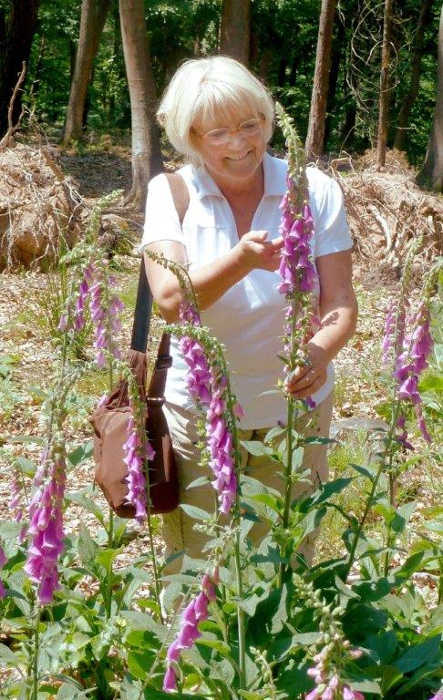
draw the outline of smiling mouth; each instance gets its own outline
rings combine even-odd
[[[227,157],[227,159],[234,161],[240,161],[245,159],[251,152],[252,151],[248,151],[248,152],[240,157]]]

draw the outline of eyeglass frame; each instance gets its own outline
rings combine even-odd
[[[205,140],[212,145],[224,145],[229,142],[231,135],[238,132],[242,134],[241,130],[244,125],[251,122],[256,122],[256,129],[248,133],[243,133],[244,136],[254,136],[259,132],[265,119],[264,114],[259,114],[258,117],[252,117],[239,124],[237,128],[233,129],[229,129],[228,127],[222,127],[214,129],[201,133],[192,127],[192,131],[201,138]],[[212,139],[210,135],[221,131],[225,133],[225,138],[223,138],[219,141]]]

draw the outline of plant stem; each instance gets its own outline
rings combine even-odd
[[[240,682],[240,689],[246,689],[246,672],[245,665],[246,661],[245,646],[245,623],[244,612],[238,604],[237,607],[238,635],[239,652]],[[235,564],[237,584],[237,597],[241,600],[243,596],[243,590],[241,574],[240,553],[240,533],[238,528],[237,530],[235,544],[234,548]]]
[[[149,545],[151,557],[153,568],[155,591],[155,596],[160,612],[160,618],[162,623],[164,623],[163,615],[161,610],[160,599],[160,584],[156,559],[153,539],[152,532],[152,525],[151,516],[150,505],[148,502],[147,507],[147,526],[149,541]],[[149,481],[148,484],[148,488],[147,492],[149,493]],[[149,477],[147,477],[148,482]],[[148,472],[148,466],[147,469]]]
[[[376,474],[372,482],[372,486],[366,503],[364,512],[352,543],[348,562],[344,579],[346,582],[354,562],[357,546],[365,523],[373,502],[373,498],[381,475],[386,465],[386,459],[388,452],[390,458],[389,465],[392,465],[392,458],[393,454],[392,450],[393,436],[397,420],[400,407],[400,402],[397,401],[394,407],[392,416],[391,425],[386,440],[386,446]]]
[[[114,513],[111,507],[109,505],[109,516],[108,537],[108,547],[111,548],[113,547],[114,527]]]
[[[30,700],[37,700],[38,696],[38,672],[39,650],[39,633],[40,611],[40,605],[36,599],[35,604],[33,618],[34,616],[34,655],[32,665],[32,685],[31,696]]]
[[[294,448],[293,439],[293,432],[292,428],[294,415],[294,399],[289,396],[287,403],[287,461],[285,473],[285,497],[282,524],[284,530],[288,529],[289,517],[289,512],[291,499],[292,485],[292,457]],[[279,586],[282,587],[286,571],[286,565],[284,561],[280,562],[279,579]]]

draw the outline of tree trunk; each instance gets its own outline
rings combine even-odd
[[[120,0],[120,20],[124,57],[129,89],[131,108],[132,152],[132,187],[125,201],[133,203],[138,210],[144,209],[148,181],[152,177],[163,170],[158,129],[155,122],[156,92],[152,70],[147,30],[144,15],[144,5],[143,0]]]
[[[223,3],[220,33],[220,53],[236,59],[247,66],[249,62],[251,29],[250,28],[250,0],[224,0]]]
[[[426,26],[429,24],[432,16],[430,11],[434,0],[423,0],[420,11],[417,28],[414,41],[411,62],[411,76],[409,89],[404,98],[399,114],[394,143],[394,147],[400,150],[404,148],[405,139],[407,130],[410,112],[418,94],[421,70],[422,59],[424,52],[424,34]]]
[[[438,44],[438,79],[436,104],[431,134],[424,164],[422,169],[417,178],[417,183],[422,186],[427,187],[437,192],[443,192],[443,5],[442,5],[440,17]]]
[[[336,0],[322,0],[317,45],[313,87],[310,110],[308,129],[305,146],[306,155],[308,160],[312,160],[321,155],[324,147],[324,141],[326,108],[331,57],[331,49],[333,28],[336,6]]]
[[[389,108],[389,71],[391,40],[392,12],[392,0],[385,0],[384,11],[382,54],[381,64],[379,98],[379,114],[378,119],[377,142],[376,160],[377,168],[384,167],[386,158],[386,151],[388,124]]]
[[[8,129],[8,107],[24,61],[28,63],[33,37],[36,29],[39,0],[15,0],[8,11],[0,6],[0,138]],[[21,112],[21,98],[22,92],[20,91],[16,98],[12,115],[12,121],[15,125]]]
[[[336,96],[339,72],[343,54],[343,51],[346,46],[345,25],[339,16],[337,34],[332,43],[331,56],[331,62],[330,75],[328,83],[328,93],[326,103],[326,113],[324,139],[324,147],[328,150],[327,146],[329,137],[332,130],[332,120],[336,100]]]
[[[92,72],[92,67],[98,48],[100,38],[111,2],[111,0],[83,0],[82,4],[79,37],[74,72],[65,122],[63,138],[63,143],[67,144],[72,140],[79,140],[83,133],[83,119],[88,88]]]

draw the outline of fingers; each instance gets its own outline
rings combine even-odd
[[[315,369],[309,366],[305,366],[296,369],[287,381],[287,390],[296,398],[305,398],[316,392],[325,382],[327,377],[325,368]]]

